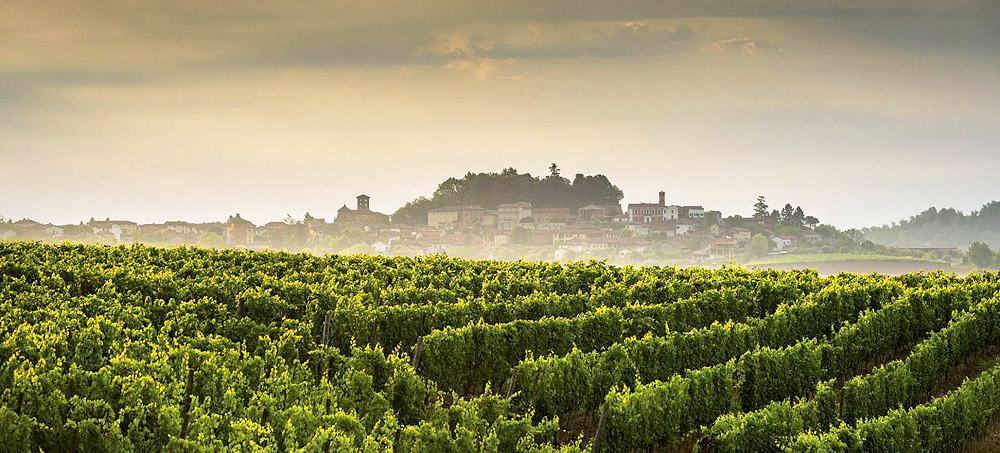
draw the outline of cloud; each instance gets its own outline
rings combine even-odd
[[[752,55],[771,50],[782,51],[766,41],[755,40],[748,37],[742,37],[740,38],[734,38],[715,41],[698,46],[698,51],[710,54],[730,54],[735,53],[747,55]]]
[[[450,69],[470,73],[481,79],[485,79],[495,75],[501,62],[501,60],[483,55],[489,52],[492,46],[488,41],[476,39],[470,31],[464,30],[455,30],[437,35],[433,44],[417,50],[419,55],[444,58],[446,66]]]

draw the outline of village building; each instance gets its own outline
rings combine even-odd
[[[701,206],[680,206],[679,209],[679,218],[699,219],[703,219],[705,216],[705,209]]]
[[[564,225],[569,222],[570,212],[569,208],[552,207],[546,208],[535,207],[532,211],[531,216],[536,226],[541,225],[552,225],[559,224]]]
[[[497,209],[498,215],[498,223],[500,229],[508,230],[520,225],[524,219],[532,217],[532,206],[530,202],[516,202],[518,203],[505,204],[499,205]]]
[[[665,200],[665,192],[660,191],[658,203],[632,203],[628,204],[627,213],[629,223],[651,223],[669,221],[678,219],[680,214],[680,207],[675,205],[666,205]]]
[[[737,240],[741,244],[750,242],[752,237],[752,232],[748,229],[740,227],[734,228],[731,234],[733,238]]]
[[[735,255],[738,248],[738,244],[735,238],[728,237],[724,237],[720,238],[717,238],[713,240],[709,248],[710,255],[713,257],[731,257]]]
[[[227,223],[227,227],[225,231],[225,238],[227,245],[232,247],[239,246],[249,247],[255,243],[256,233],[257,227],[251,222],[243,218],[237,213],[234,217],[230,217]]]
[[[476,205],[468,206],[450,206],[438,208],[428,211],[428,226],[432,228],[445,229],[464,229],[482,226],[482,220],[485,213],[485,209]]]
[[[65,231],[62,227],[50,224],[47,224],[42,226],[45,235],[50,238],[55,238],[63,236]]]
[[[166,221],[163,225],[167,230],[179,234],[197,234],[203,232],[197,225],[192,223],[181,221]]]
[[[552,239],[551,242],[556,243],[578,239],[586,239],[610,237],[614,236],[613,230],[606,228],[599,228],[591,226],[581,225],[569,225],[553,232],[549,232]]]
[[[128,236],[138,234],[139,226],[136,222],[119,220],[112,220],[108,219],[104,221],[96,221],[92,219],[86,225],[92,229],[95,236],[99,238],[113,238],[118,241],[121,241],[123,235]]]
[[[638,237],[648,236],[651,228],[649,224],[641,223],[630,223],[625,226],[625,228],[633,233],[633,236]]]
[[[698,224],[687,222],[678,222],[675,226],[675,234],[679,236],[682,235],[687,234],[694,231],[698,229]]]
[[[12,226],[17,229],[26,230],[30,228],[34,228],[42,225],[38,222],[30,219],[25,218],[12,223]]]
[[[778,250],[784,250],[782,249],[795,245],[797,242],[797,238],[794,236],[790,236],[785,235],[781,236],[777,236],[771,237],[771,241],[775,244],[775,248]]]
[[[803,230],[803,239],[811,244],[814,244],[820,241],[822,237],[819,233],[812,229]]]
[[[366,231],[370,231],[372,226],[377,225],[381,225],[389,223],[389,217],[388,215],[370,210],[370,197],[364,194],[362,194],[357,197],[357,210],[352,210],[345,205],[338,210],[338,214],[334,223],[343,224],[349,224],[363,227]]]
[[[480,224],[482,228],[490,229],[494,229],[498,228],[499,222],[499,218],[498,211],[494,210],[485,210],[480,220]]]
[[[595,204],[591,204],[584,206],[577,209],[577,215],[580,223],[589,222],[599,222],[604,221],[608,214],[606,208]]]

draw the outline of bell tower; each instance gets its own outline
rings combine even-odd
[[[370,197],[364,194],[360,194],[362,195],[357,196],[357,211],[366,211],[370,210],[369,207],[369,203]]]

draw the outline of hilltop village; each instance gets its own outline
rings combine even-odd
[[[235,213],[224,222],[192,223],[178,220],[145,225],[126,220],[92,220],[75,225],[51,225],[28,219],[0,223],[0,239],[21,239],[111,244],[139,242],[161,246],[190,245],[299,252],[352,254],[363,253],[396,256],[418,256],[443,253],[453,256],[480,259],[540,259],[544,260],[607,259],[619,263],[736,261],[803,248],[838,247],[844,235],[831,228],[816,227],[818,221],[786,206],[786,213],[756,209],[765,215],[743,218],[739,216],[722,217],[722,213],[699,206],[670,203],[662,190],[657,201],[628,203],[624,210],[618,204],[590,204],[577,208],[535,206],[526,201],[502,204],[491,210],[477,205],[443,206],[426,211],[426,224],[395,223],[390,215],[373,210],[369,195],[357,195],[355,207],[341,206],[332,221],[307,214],[301,220],[289,216],[282,220],[258,224]]]

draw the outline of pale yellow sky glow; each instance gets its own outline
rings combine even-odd
[[[673,202],[704,205],[731,214],[748,214],[758,193],[774,204],[790,202],[839,227],[883,224],[936,205],[972,210],[1000,195],[1000,17],[994,2],[762,2],[750,8],[743,2],[574,2],[327,2],[13,2],[0,3],[0,215],[63,223],[110,216],[144,221],[224,219],[235,211],[258,223],[309,213],[333,219],[336,209],[362,191],[372,196],[372,209],[390,213],[409,199],[429,194],[447,177],[510,167],[540,175],[554,161],[569,175],[603,173],[625,192],[625,202],[652,199],[661,188]]]

